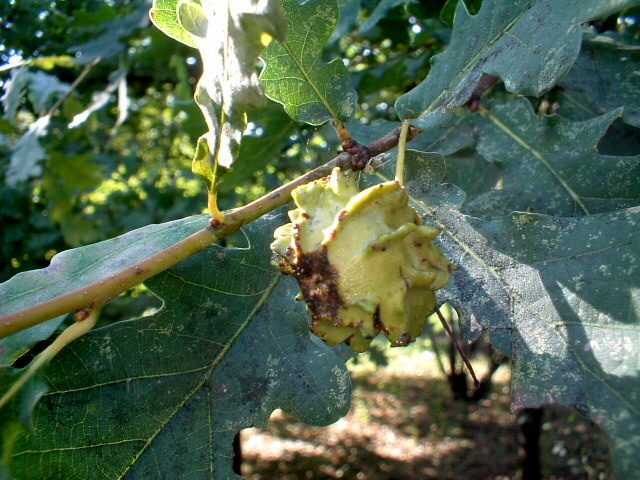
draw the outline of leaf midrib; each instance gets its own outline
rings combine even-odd
[[[331,115],[334,119],[338,120],[337,113],[333,109],[327,99],[323,96],[311,77],[303,66],[303,64],[296,58],[292,49],[288,42],[282,42],[281,44],[302,74],[305,80],[312,88],[322,103],[327,109]],[[317,60],[314,65],[318,63]]]
[[[277,284],[280,279],[280,275],[276,275],[262,295],[251,312],[247,315],[234,334],[213,359],[201,382],[200,382],[190,391],[178,405],[172,414],[167,417],[166,421],[161,424],[154,434],[150,436],[146,443],[140,450],[120,476],[119,480],[123,478],[131,470],[138,460],[147,450],[156,438],[177,415],[180,411],[193,397],[198,392],[199,392],[210,379],[213,372],[222,360],[231,347],[232,347],[253,318],[266,302],[270,294]],[[213,434],[212,429],[212,423],[209,423],[210,438]],[[214,473],[212,468],[211,473]]]
[[[449,82],[446,88],[442,89],[441,93],[423,110],[417,118],[423,118],[437,108],[446,93],[453,91],[456,85],[464,77],[465,77],[472,68],[486,53],[491,47],[505,36],[514,25],[523,15],[539,3],[534,3],[517,16],[503,29],[492,39],[475,55],[470,59],[464,67],[453,80]],[[447,56],[455,54],[455,52],[449,53],[449,48],[440,55]],[[438,60],[443,63],[447,62],[445,57]]]
[[[579,195],[572,189],[567,180],[556,170],[548,159],[537,149],[516,132],[504,123],[489,111],[486,116],[501,130],[527,151],[533,155],[551,174],[566,191],[570,196],[580,207],[583,211],[585,215],[590,215],[590,211]]]

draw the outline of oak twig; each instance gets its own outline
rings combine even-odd
[[[93,309],[100,309],[109,301],[121,293],[188,258],[270,211],[288,203],[291,199],[291,192],[299,186],[329,175],[335,166],[347,170],[351,165],[351,157],[347,152],[343,152],[326,163],[250,203],[239,208],[225,212],[224,220],[220,223],[211,224],[188,237],[161,251],[131,266],[94,283],[27,308],[0,317],[0,339],[61,315],[86,308]],[[398,144],[401,128],[398,127],[367,146],[373,157],[389,150]]]

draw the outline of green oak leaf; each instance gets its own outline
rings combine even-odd
[[[219,217],[216,196],[216,185],[219,175],[219,167],[230,168],[237,157],[243,133],[247,125],[246,118],[248,110],[261,105],[264,101],[256,71],[256,63],[259,55],[272,37],[283,38],[286,30],[285,21],[277,0],[271,0],[257,3],[251,0],[240,0],[217,2],[196,2],[185,0],[155,0],[150,15],[155,25],[170,36],[199,50],[203,61],[203,73],[198,85],[195,97],[204,115],[209,131],[199,139],[193,163],[193,171],[205,179],[209,193],[209,207],[212,215]]]
[[[179,0],[154,0],[151,8],[149,14],[153,24],[168,36],[180,42],[198,49],[198,44],[192,33],[178,20],[178,3],[184,3]],[[187,8],[195,10],[195,5],[202,6],[202,0],[193,0],[188,2]]]
[[[79,30],[91,33],[91,39],[85,43],[70,47],[68,51],[74,53],[74,62],[87,65],[98,58],[107,59],[115,58],[128,48],[128,43],[121,40],[131,35],[133,31],[146,27],[149,22],[147,11],[148,7],[147,2],[132,2],[132,12],[125,16],[117,16],[113,19],[109,14],[109,19],[97,25],[94,21]],[[108,6],[103,8],[108,11]]]
[[[563,100],[578,109],[601,113],[623,106],[624,110],[623,118],[627,123],[640,128],[640,82],[638,77],[640,70],[640,45],[631,46],[624,43],[615,35],[598,35],[590,33],[584,35],[583,47],[575,63],[567,75],[559,83],[564,88]]]
[[[2,95],[0,99],[3,109],[3,118],[14,124],[16,120],[16,114],[21,101],[23,100],[25,91],[29,86],[31,77],[29,68],[25,66],[13,68],[9,78],[5,80],[2,86]]]
[[[558,116],[549,116],[539,119],[526,99],[514,99],[490,102],[487,114],[474,116],[474,124],[478,138],[477,150],[485,159],[498,167],[502,184],[501,188],[493,188],[477,198],[467,208],[467,213],[484,217],[495,217],[514,211],[527,211],[562,216],[572,216],[599,213],[634,206],[640,204],[640,185],[637,181],[640,175],[640,157],[623,157],[602,155],[597,152],[597,145],[611,124],[621,113],[621,108],[592,119],[580,122],[568,121]]]
[[[351,86],[347,69],[340,59],[335,59],[326,65],[321,59],[322,49],[328,41],[338,22],[339,8],[336,0],[310,0],[302,4],[295,0],[281,0],[288,27],[287,39],[283,41],[273,41],[262,55],[265,66],[259,78],[267,96],[284,105],[285,110],[293,119],[314,125],[318,125],[330,120],[345,122],[350,120],[355,115],[357,94]]]
[[[456,8],[459,1],[464,1],[466,7],[469,12],[474,15],[478,12],[479,6],[481,2],[477,0],[446,0],[440,12],[439,17],[442,22],[451,27],[453,25]]]
[[[10,186],[14,186],[31,178],[37,177],[41,174],[42,170],[41,162],[48,156],[40,142],[40,138],[44,136],[48,133],[51,118],[49,114],[46,114],[30,125],[28,129],[12,147],[10,157],[10,163],[6,175],[6,183]]]
[[[440,183],[445,173],[444,158],[408,150],[405,185],[416,209],[432,224],[444,230],[439,239],[440,247],[459,268],[446,288],[438,292],[440,301],[451,301],[460,313],[466,336],[471,340],[488,330],[493,345],[513,358],[513,405],[516,409],[554,403],[575,406],[602,426],[610,438],[614,470],[618,479],[634,478],[640,466],[640,380],[640,320],[637,305],[640,292],[640,208],[636,207],[607,213],[571,218],[519,213],[488,221],[460,214],[465,194],[453,185]],[[394,165],[388,164],[376,176],[376,182],[394,177]]]
[[[500,77],[509,91],[520,94],[537,96],[553,87],[568,70],[579,53],[581,41],[580,23],[613,13],[638,2],[633,0],[516,0],[512,1],[494,0],[484,0],[477,15],[470,15],[463,1],[458,2],[452,36],[447,50],[433,58],[430,73],[418,86],[398,99],[396,105],[400,117],[413,119],[412,124],[422,129],[435,128],[453,115],[451,110],[467,102],[484,73]]]
[[[23,434],[14,441],[10,467],[17,479],[65,479],[108,478],[147,479],[170,478],[213,478],[219,480],[240,478],[231,471],[232,443],[235,434],[243,428],[265,425],[274,408],[282,408],[302,421],[315,425],[328,425],[347,413],[350,402],[350,379],[344,362],[328,346],[311,338],[304,303],[292,300],[299,289],[294,279],[282,275],[270,266],[271,232],[285,221],[282,215],[269,215],[245,228],[249,248],[225,248],[215,245],[150,280],[147,286],[165,302],[159,313],[92,331],[63,350],[42,373],[52,388],[34,408],[32,431]]]
[[[47,268],[20,273],[0,285],[0,316],[13,313],[81,288],[91,283],[97,282],[142,260],[174,244],[208,225],[208,218],[205,214],[161,224],[147,226],[106,241],[62,252],[54,256]],[[47,338],[57,329],[64,317],[58,317],[7,337],[0,340],[0,366],[6,366],[11,364],[37,342]]]

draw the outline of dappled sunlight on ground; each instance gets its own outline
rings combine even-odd
[[[245,430],[242,435],[244,477],[252,480],[344,479],[367,480],[460,479],[513,479],[518,471],[517,441],[513,415],[509,411],[509,387],[508,368],[496,373],[494,393],[474,405],[454,400],[447,384],[430,361],[418,362],[412,360],[392,361],[388,367],[352,366],[354,388],[353,405],[348,415],[329,427],[315,428],[297,422],[280,411],[274,412],[267,428]],[[563,409],[554,408],[545,413],[542,446],[546,456],[542,465],[548,479],[605,479],[608,466],[603,434],[584,419]]]

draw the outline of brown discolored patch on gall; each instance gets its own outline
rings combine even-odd
[[[380,311],[379,306],[378,306],[375,311],[373,321],[374,319],[374,327],[381,331],[382,332],[386,335],[388,335],[389,331],[382,321],[380,319]]]
[[[338,283],[339,273],[329,262],[326,245],[310,253],[301,253],[294,268],[294,274],[297,279],[304,297],[312,315],[312,331],[317,321],[330,321],[337,326],[342,323],[338,315],[339,308],[345,304],[339,292]]]
[[[348,211],[346,210],[341,210],[338,215],[338,220],[340,221],[344,220],[347,216],[348,215]]]

